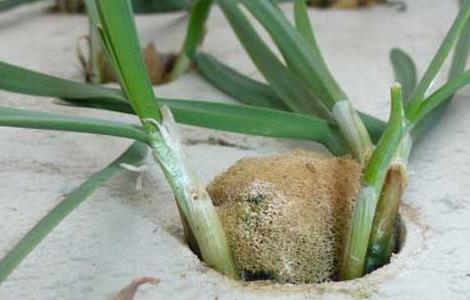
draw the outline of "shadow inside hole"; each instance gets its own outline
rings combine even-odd
[[[245,270],[240,270],[240,275],[241,281],[246,282],[254,282],[252,283],[260,282],[276,284],[287,284],[292,285],[292,283],[286,282],[280,282],[275,279],[276,277],[274,273],[268,271],[262,272],[252,272]],[[394,242],[394,246],[392,251],[392,255],[398,254],[403,248],[405,244],[407,236],[407,231],[401,216],[398,216],[395,227],[395,231],[393,236]],[[192,252],[197,255],[202,262],[202,257],[194,237],[189,229],[189,225],[183,220],[182,220],[185,236],[190,238],[186,238],[187,243]],[[363,277],[373,273],[378,270],[390,264],[390,259],[384,264],[375,269],[366,271]],[[344,281],[339,279],[339,274],[335,274],[335,276],[329,281],[334,282],[342,282]],[[303,284],[297,284],[300,285],[305,285]]]
[[[406,232],[405,225],[404,227],[402,220],[401,222],[401,217],[398,217],[395,226],[395,228],[392,239],[393,239],[392,244],[392,252],[391,250],[392,255],[397,254],[399,253],[403,246],[404,241],[405,241]],[[390,258],[387,258],[389,259],[385,261],[386,262],[379,265],[374,265],[374,262],[372,258],[372,262],[369,266],[366,262],[365,271],[364,269],[365,275],[369,274],[382,267],[390,263]]]

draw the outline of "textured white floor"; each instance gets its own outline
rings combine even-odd
[[[157,171],[145,175],[144,191],[135,192],[135,174],[126,174],[115,178],[63,222],[24,262],[0,288],[0,299],[105,299],[129,283],[133,278],[144,275],[161,278],[159,286],[145,286],[139,291],[137,299],[385,299],[470,299],[470,221],[469,217],[470,175],[468,169],[470,138],[470,92],[468,88],[460,94],[437,129],[417,148],[410,167],[410,184],[405,199],[410,235],[404,251],[391,265],[361,280],[354,282],[301,287],[242,285],[226,279],[204,266],[182,243],[182,234],[174,202],[166,185]],[[312,15],[320,44],[333,71],[360,109],[385,118],[388,112],[388,88],[393,81],[387,53],[395,45],[411,52],[422,72],[457,12],[454,1],[426,0],[409,0],[408,13],[398,13],[390,8],[382,7],[359,11],[313,11]],[[0,128],[0,256],[4,255],[34,223],[59,201],[60,197],[117,156],[129,142],[121,139],[89,135]],[[51,15],[45,12],[43,4],[37,4],[0,15],[0,60],[68,78],[80,79],[80,70],[75,53],[75,41],[88,30],[84,16]],[[183,136],[189,158],[206,182],[243,156],[276,152],[300,146],[295,142],[242,136],[184,127]],[[205,49],[247,73],[258,76],[235,39],[219,11],[215,10],[211,17]],[[155,40],[162,51],[176,50],[181,41],[186,20],[179,15],[138,17],[139,28],[145,40]],[[0,92],[0,105],[20,106],[40,110],[133,121],[131,117],[84,109],[79,110],[51,105],[51,99],[29,97]],[[197,74],[190,74],[176,82],[156,90],[158,94],[170,97],[230,100],[209,86]],[[210,137],[224,138],[246,148],[212,146],[204,143]],[[307,148],[315,145],[303,143]]]

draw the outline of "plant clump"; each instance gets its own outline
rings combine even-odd
[[[284,154],[267,157],[242,159],[224,173],[216,178],[208,187],[208,191],[218,211],[233,251],[235,262],[245,277],[272,279],[280,282],[295,283],[311,283],[328,281],[336,278],[339,268],[349,222],[360,186],[361,168],[357,162],[349,157],[331,157],[303,150],[296,150]]]

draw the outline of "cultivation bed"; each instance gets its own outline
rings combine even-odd
[[[467,166],[470,159],[470,92],[468,88],[462,91],[448,110],[452,117],[443,117],[441,124],[416,149],[411,159],[409,186],[403,201],[402,214],[407,233],[401,253],[394,258],[391,264],[361,279],[349,282],[299,286],[262,283],[237,283],[204,266],[183,243],[183,233],[171,192],[159,172],[144,173],[143,190],[136,191],[137,175],[129,172],[112,180],[82,205],[41,243],[0,288],[0,299],[107,299],[138,276],[154,276],[161,281],[155,286],[142,286],[135,299],[365,299],[470,299],[470,203],[470,173]],[[389,87],[393,79],[387,51],[396,46],[406,49],[415,59],[422,73],[457,12],[454,1],[426,0],[409,1],[407,13],[400,13],[389,7],[378,7],[357,11],[314,11],[312,19],[328,63],[334,73],[360,109],[385,119],[388,114]],[[0,128],[1,145],[0,150],[0,256],[4,255],[27,231],[67,193],[92,173],[104,166],[125,149],[129,142],[122,139],[79,134]],[[35,4],[0,15],[0,60],[70,79],[81,80],[81,71],[76,55],[76,42],[89,29],[85,16],[69,16],[48,13],[45,4]],[[183,126],[182,136],[189,159],[206,183],[242,157],[279,152],[300,147],[321,148],[310,143],[250,137]],[[248,60],[219,11],[215,9],[210,18],[204,49],[246,73],[257,76],[255,69]],[[139,29],[145,41],[155,40],[158,48],[164,52],[177,50],[182,41],[187,19],[181,13],[156,16],[137,17]],[[214,89],[194,72],[172,83],[156,89],[157,95],[178,98],[210,99],[231,102],[229,98]],[[51,105],[52,102],[1,91],[0,105],[22,106],[44,111],[71,112],[72,108]],[[129,116],[84,109],[79,109],[80,115],[132,120]],[[290,5],[282,5],[288,11],[292,10]]]

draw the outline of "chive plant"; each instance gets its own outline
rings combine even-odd
[[[98,119],[81,118],[13,108],[0,107],[0,126],[19,127],[51,130],[70,131],[117,136],[136,140],[151,146],[155,156],[166,172],[168,179],[175,191],[188,238],[207,263],[222,272],[236,278],[238,274],[234,269],[224,235],[213,211],[212,203],[205,198],[207,194],[194,175],[187,167],[179,147],[178,140],[169,134],[169,130],[174,134],[171,114],[166,107],[170,107],[177,121],[185,124],[235,132],[274,137],[291,138],[319,141],[325,145],[334,153],[345,153],[334,134],[335,128],[325,121],[315,117],[273,110],[199,101],[155,98],[142,69],[141,57],[136,50],[138,46],[134,25],[131,20],[127,1],[123,1],[113,10],[104,8],[112,5],[104,0],[100,7],[95,6],[90,0],[87,4],[92,8],[92,18],[101,35],[114,63],[123,87],[123,91],[61,79],[0,62],[0,88],[8,91],[48,97],[58,97],[69,105],[102,109],[133,114],[138,110],[144,127]],[[129,163],[136,162],[135,156],[140,156],[137,145],[130,149],[131,154],[125,155],[99,173],[91,177],[81,186],[66,196],[63,201],[49,214],[42,219],[0,262],[0,282],[4,280],[30,251],[64,218],[100,185],[116,171],[116,163]],[[119,16],[127,21],[108,33],[110,27],[104,27],[101,23],[122,21]],[[129,99],[142,96],[146,101],[133,102]],[[382,129],[379,125],[373,128],[378,134]],[[193,200],[191,196],[198,196],[198,201],[185,203]],[[285,124],[278,123],[279,119],[286,120]],[[190,227],[199,226],[196,231]],[[221,254],[215,251],[221,248]],[[119,39],[120,35],[127,40]]]
[[[180,142],[171,111],[166,106],[155,100],[152,87],[145,70],[129,1],[103,0],[95,2],[88,0],[88,7],[97,16],[96,25],[104,46],[121,84],[125,98],[142,123],[142,129],[133,128],[133,133],[148,144],[152,151],[154,157],[161,167],[169,184],[173,191],[184,223],[188,224],[188,228],[205,262],[219,271],[234,278],[238,277],[224,231],[212,203],[203,185],[197,176],[188,165],[181,148]],[[120,131],[115,123],[114,129],[99,121],[79,123],[79,120],[67,119],[62,122],[49,115],[34,114],[35,120],[28,124],[28,112],[17,111],[13,113],[12,123],[23,122],[24,126],[39,127],[49,126],[50,128],[59,127],[64,131],[76,125],[73,130],[81,130],[90,132],[114,131],[119,131],[124,135],[124,130]]]
[[[131,106],[142,123],[154,156],[164,172],[165,176],[173,191],[184,222],[187,223],[203,258],[206,263],[223,273],[236,278],[238,276],[224,231],[211,200],[203,184],[189,166],[182,151],[178,134],[171,111],[165,106],[155,100],[152,87],[143,62],[132,13],[130,1],[103,0],[94,2],[88,0],[88,9],[96,12],[99,16],[99,23],[95,24],[99,31],[104,47],[113,66],[125,95]]]
[[[142,141],[149,145],[156,159],[162,167],[175,195],[190,243],[198,248],[204,260],[218,270],[237,278],[238,274],[234,267],[223,231],[205,190],[188,167],[175,134],[172,113],[178,123],[249,134],[310,140],[323,144],[335,155],[354,154],[364,167],[363,183],[348,241],[348,251],[344,259],[343,278],[348,279],[363,275],[366,263],[375,264],[385,256],[385,251],[373,252],[391,241],[389,233],[372,238],[375,232],[394,221],[403,187],[403,176],[412,144],[428,123],[435,119],[458,89],[470,82],[470,72],[461,73],[468,54],[468,22],[470,7],[470,1],[464,2],[461,11],[425,75],[415,89],[415,68],[403,52],[395,50],[392,55],[397,76],[402,85],[394,84],[391,89],[392,109],[388,125],[366,114],[358,115],[328,70],[319,50],[309,23],[304,1],[295,1],[296,25],[292,26],[272,1],[239,1],[261,21],[279,47],[286,63],[279,60],[258,36],[237,3],[226,0],[217,0],[245,48],[269,83],[265,84],[247,78],[206,55],[198,54],[194,56],[201,71],[217,85],[237,98],[243,97],[245,103],[265,107],[242,106],[206,102],[155,98],[145,73],[129,5],[126,1],[99,0],[97,6],[90,0],[89,4],[95,12],[95,23],[120,80],[123,91],[60,79],[0,62],[0,88],[8,91],[40,96],[57,97],[70,105],[137,114],[142,123],[142,127],[108,121],[78,118],[0,107],[0,125],[96,133],[125,137]],[[430,95],[417,93],[438,71],[458,38],[450,81]],[[18,255],[9,255],[10,267],[17,264],[27,252],[21,250]],[[38,239],[32,239],[20,248],[30,251]],[[319,81],[314,83],[302,77],[311,72]],[[315,56],[303,67],[298,61],[310,55]],[[399,175],[388,179],[398,165]],[[398,200],[390,207],[385,199]],[[353,129],[343,128],[350,123]],[[417,108],[409,109],[419,101]],[[0,275],[4,268],[0,263]]]
[[[268,109],[202,101],[157,98],[154,100],[170,108],[178,122],[190,125],[227,131],[271,137],[298,139],[320,142],[332,152],[339,155],[345,152],[334,133],[336,128],[325,121],[315,117]],[[121,91],[85,83],[79,83],[43,74],[0,62],[0,89],[18,93],[48,97],[57,97],[65,101],[57,103],[133,114],[134,110]],[[49,130],[69,131],[116,136],[136,140],[148,146],[148,137],[141,127],[120,122],[69,116],[5,107],[0,107],[0,126],[31,128]],[[0,262],[0,282],[4,280],[30,251],[64,218],[106,180],[115,173],[120,163],[137,163],[141,156],[141,146],[136,145],[129,159],[118,159],[119,163],[113,164],[103,170],[106,174],[91,177],[81,186],[66,196],[61,204],[37,224]],[[382,126],[372,128],[378,136],[382,130]]]
[[[389,260],[394,245],[392,237],[400,200],[406,185],[406,167],[413,144],[432,121],[442,113],[443,108],[455,91],[466,83],[469,73],[462,74],[468,55],[470,28],[470,5],[468,1],[462,3],[462,7],[455,21],[421,80],[417,83],[415,67],[410,57],[400,50],[394,50],[391,55],[397,79],[404,86],[392,85],[392,111],[387,128],[376,145],[371,144],[373,140],[365,129],[365,123],[374,119],[362,114],[362,121],[346,96],[329,72],[318,46],[308,17],[305,0],[294,0],[295,22],[293,26],[272,1],[239,0],[240,4],[251,13],[269,34],[284,58],[285,64],[273,53],[257,34],[237,3],[226,0],[214,0],[221,8],[246,51],[266,80],[267,84],[252,80],[205,54],[197,54],[196,59],[199,71],[213,84],[246,104],[289,110],[299,113],[314,114],[335,123],[351,152],[363,166],[364,173],[361,188],[351,225],[341,273],[343,279],[353,279],[382,265]],[[449,78],[449,82],[433,93],[429,92],[431,85],[449,53],[457,42],[457,45]]]

